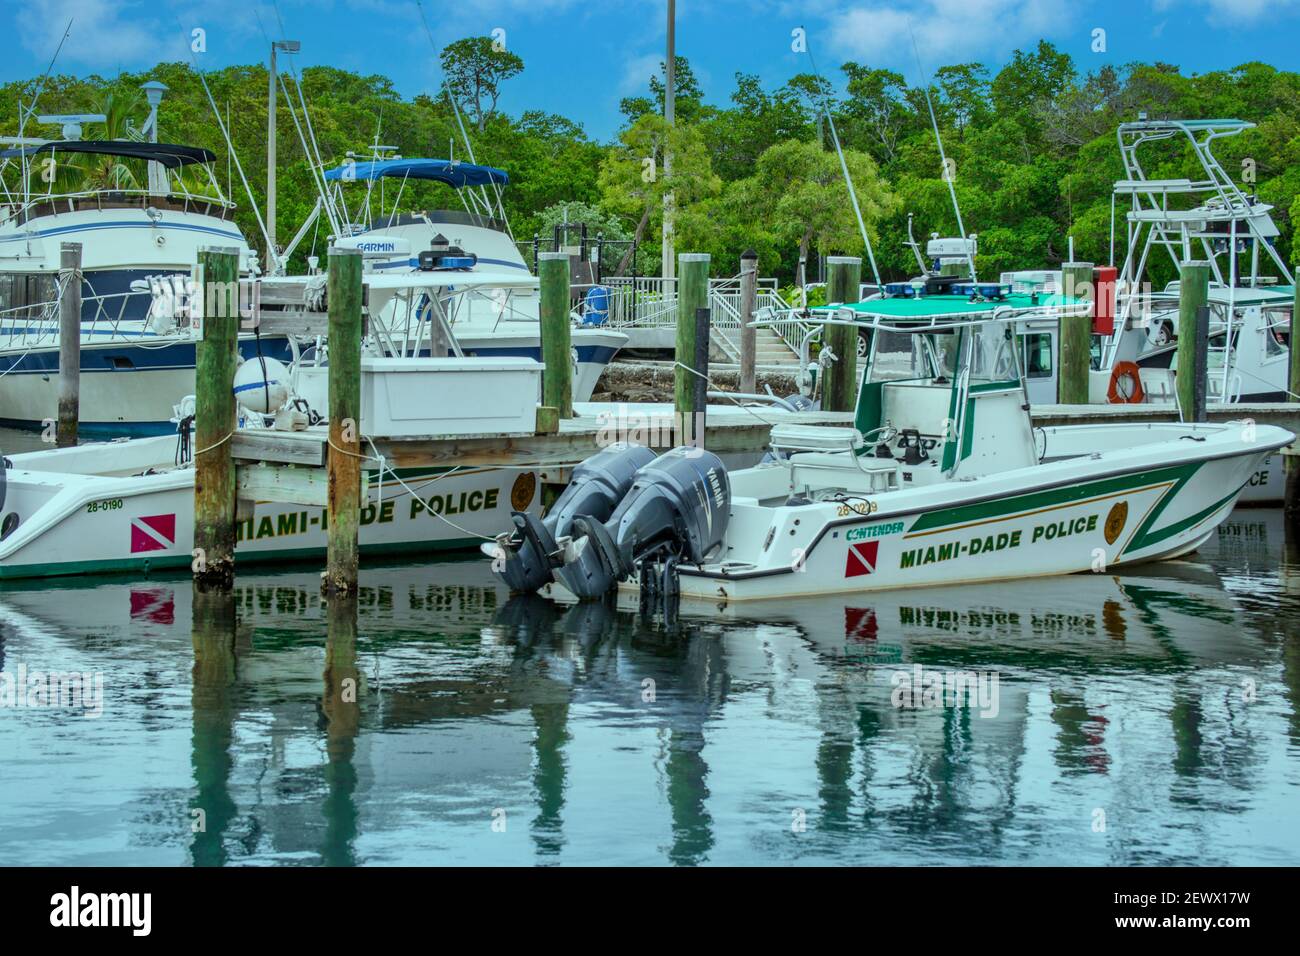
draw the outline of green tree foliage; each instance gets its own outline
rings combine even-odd
[[[535,111],[509,116],[497,107],[501,86],[524,65],[483,38],[468,38],[444,50],[444,71],[465,113],[477,161],[506,168],[512,181],[502,196],[516,238],[527,245],[535,233],[548,237],[557,209],[577,209],[607,234],[638,238],[640,272],[657,264],[664,192],[675,196],[677,248],[711,252],[718,274],[735,274],[741,251],[756,249],[763,273],[794,281],[801,248],[809,255],[863,251],[825,119],[828,109],[844,147],[885,278],[907,278],[916,268],[905,242],[909,213],[918,239],[958,230],[923,90],[898,73],[871,64],[845,63],[831,84],[804,70],[775,86],[738,72],[732,91],[705,91],[685,58],[676,60],[676,126],[664,124],[662,64],[642,95],[624,100],[625,125],[611,143],[594,142],[573,119]],[[1073,238],[1077,258],[1101,263],[1110,259],[1112,183],[1125,176],[1114,136],[1118,124],[1139,117],[1239,117],[1257,127],[1219,142],[1215,152],[1227,172],[1274,209],[1282,254],[1297,262],[1294,225],[1300,206],[1300,76],[1259,62],[1193,76],[1161,61],[1080,73],[1070,57],[1045,42],[1017,53],[996,72],[974,62],[937,67],[929,90],[967,231],[980,234],[979,272],[1059,266]],[[262,245],[250,202],[264,204],[267,73],[263,66],[235,66],[205,76],[223,121],[227,120],[252,198],[227,152],[198,77],[185,65],[170,62],[141,74],[50,78],[36,112],[105,112],[106,129],[87,128],[86,136],[129,136],[145,119],[138,86],[149,78],[169,86],[160,114],[160,138],[212,148],[219,185],[238,205],[234,219],[256,247]],[[315,137],[326,166],[370,156],[374,144],[395,144],[404,155],[468,157],[447,95],[401,97],[386,78],[314,66],[300,75]],[[278,235],[291,236],[317,201],[313,175],[295,125],[304,119],[292,77],[287,73],[278,118]],[[85,156],[61,161],[57,189],[143,183],[144,164]],[[1173,139],[1144,154],[1152,178],[1201,178],[1190,149]],[[444,185],[408,182],[399,199],[404,208],[459,208],[459,199]],[[0,134],[16,135],[19,97],[29,102],[37,82],[0,85]],[[321,254],[329,238],[323,225],[296,253],[295,266],[313,249]],[[676,159],[671,181],[664,175],[663,153],[670,142]],[[360,208],[364,185],[346,186],[350,209]],[[1155,261],[1155,283],[1173,277],[1167,261]],[[9,189],[19,187],[12,163],[0,173]],[[32,124],[24,135],[57,136],[57,130]],[[1116,258],[1125,254],[1120,216]]]
[[[439,58],[448,89],[456,104],[467,112],[481,133],[495,113],[502,83],[523,71],[523,60],[488,37],[471,37],[455,41],[442,50]]]

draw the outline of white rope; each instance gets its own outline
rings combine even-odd
[[[229,440],[233,437],[234,431],[230,431],[225,437],[216,442],[193,453],[193,460],[196,462],[199,455],[206,453],[219,447]]]

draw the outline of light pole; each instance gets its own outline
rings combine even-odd
[[[159,81],[149,81],[142,85],[150,111],[145,127],[151,143],[158,143],[158,108],[168,87]],[[165,170],[159,163],[150,161],[148,165],[148,187],[151,195],[165,195],[168,190]]]
[[[301,42],[292,40],[280,40],[271,42],[269,75],[267,145],[268,154],[267,167],[267,185],[266,224],[268,240],[267,271],[273,274],[279,269],[279,258],[276,240],[276,134],[277,52],[296,53],[300,50]]]
[[[665,96],[664,111],[668,140],[665,144],[664,174],[671,182],[673,156],[670,142],[675,121],[675,0],[667,0],[667,44],[665,66]],[[675,277],[674,206],[674,195],[670,192],[663,195],[662,222],[661,274],[665,280]]]

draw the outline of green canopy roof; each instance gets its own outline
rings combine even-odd
[[[811,310],[820,313],[834,313],[847,309],[863,317],[902,321],[914,320],[973,319],[991,317],[995,314],[1042,313],[1050,311],[1069,314],[1091,309],[1090,303],[1084,299],[1056,294],[1039,294],[1035,302],[1028,293],[1011,293],[1000,299],[972,301],[969,296],[936,294],[919,297],[899,297],[876,299],[854,303],[830,304]]]

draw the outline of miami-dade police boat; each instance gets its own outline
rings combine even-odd
[[[557,585],[580,598],[598,598],[619,586],[726,601],[976,582],[1088,571],[1187,555],[1213,534],[1264,457],[1294,440],[1289,431],[1247,422],[1210,424],[1148,423],[1035,428],[1030,419],[1015,328],[1032,315],[1086,310],[1089,305],[1072,299],[957,286],[951,295],[882,299],[831,308],[819,317],[824,324],[851,324],[870,332],[869,364],[860,389],[853,427],[777,425],[770,434],[776,460],[729,473],[717,457],[702,449],[678,448],[655,459],[643,448],[609,447],[574,471],[573,482],[544,520],[518,514],[514,531],[485,546],[500,577],[517,592]]]

